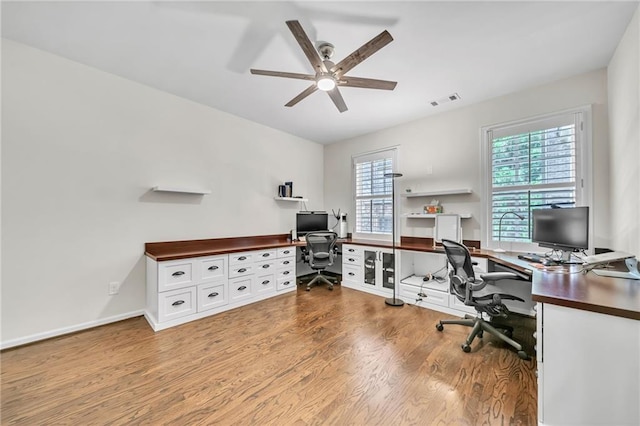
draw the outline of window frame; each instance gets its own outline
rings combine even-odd
[[[482,158],[481,162],[482,190],[485,195],[481,199],[481,240],[483,248],[492,249],[503,248],[509,251],[524,252],[545,252],[546,250],[539,247],[537,243],[528,243],[504,241],[500,247],[497,240],[492,240],[492,200],[493,196],[492,187],[492,139],[502,136],[492,136],[496,133],[505,135],[523,133],[522,129],[530,128],[529,132],[544,128],[554,121],[563,116],[573,114],[574,118],[576,135],[576,206],[591,206],[593,189],[592,174],[592,110],[591,105],[579,107],[502,123],[481,127]],[[593,209],[589,211],[589,246],[592,250],[593,242]]]
[[[386,158],[386,152],[391,157],[392,165],[392,171],[396,172],[398,168],[398,146],[392,146],[362,153],[352,155],[351,160],[351,165],[352,169],[351,173],[352,179],[351,185],[352,197],[353,202],[352,207],[354,214],[354,219],[352,237],[356,239],[361,239],[392,242],[393,232],[385,233],[367,233],[357,232],[357,187],[356,164],[360,162],[374,161],[377,158]],[[398,236],[399,221],[397,219],[399,210],[397,182],[393,182],[396,186],[395,191],[395,199],[391,195],[392,201],[392,208],[395,213],[396,218],[392,218],[392,226],[394,226],[395,235]]]

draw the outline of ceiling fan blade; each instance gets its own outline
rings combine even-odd
[[[392,81],[364,78],[347,76],[344,76],[336,83],[340,86],[350,87],[365,88],[377,89],[384,90],[394,90],[398,82]]]
[[[317,87],[315,83],[314,83],[286,104],[284,106],[291,107],[295,105],[302,100],[317,90]]]
[[[286,21],[286,23],[292,33],[313,67],[315,72],[327,73],[327,69],[312,43],[299,22],[295,20]]]
[[[389,32],[385,30],[355,51],[331,68],[331,71],[335,73],[339,78],[350,70],[385,46],[390,43],[393,39]]]
[[[279,77],[290,78],[315,81],[315,76],[313,75],[286,72],[274,71],[255,69],[250,69],[251,74],[260,75]]]
[[[334,89],[327,91],[328,94],[332,100],[335,105],[341,113],[347,111],[347,107],[341,94],[337,86]]]

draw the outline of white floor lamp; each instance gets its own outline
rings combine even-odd
[[[396,226],[395,219],[395,205],[396,201],[395,196],[395,179],[404,176],[400,173],[388,173],[384,174],[384,178],[392,178],[392,239],[393,261],[393,298],[385,298],[385,304],[392,306],[403,306],[404,302],[400,299],[396,298],[396,276],[397,278],[396,269],[395,237],[395,230]]]

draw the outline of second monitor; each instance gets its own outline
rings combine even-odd
[[[311,211],[309,212],[298,212],[296,218],[296,230],[298,236],[305,236],[308,232],[323,231],[328,231],[328,213],[324,212],[317,212]]]

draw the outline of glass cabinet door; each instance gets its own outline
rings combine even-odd
[[[394,257],[393,253],[386,253],[382,252],[382,285],[384,288],[393,289],[394,287],[394,269],[395,268],[394,261]]]
[[[364,284],[375,286],[376,284],[376,267],[377,251],[365,250],[364,253]]]

